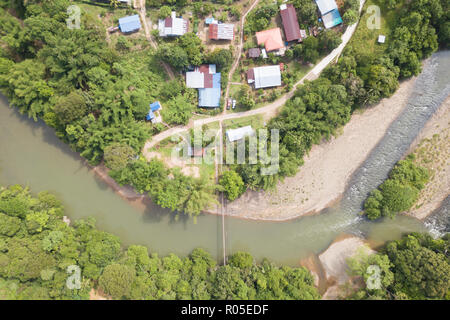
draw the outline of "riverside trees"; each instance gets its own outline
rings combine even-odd
[[[349,299],[421,299],[449,299],[448,294],[450,287],[450,267],[448,253],[450,242],[449,234],[439,239],[434,239],[428,234],[413,233],[405,236],[400,240],[392,241],[383,246],[379,253],[370,256],[360,255],[350,259],[348,263],[352,274],[362,276],[366,281],[371,275],[367,273],[369,265],[376,265],[380,267],[380,287],[376,288],[365,287],[352,294]]]
[[[31,195],[28,189],[17,185],[0,189],[0,299],[88,299],[91,288],[101,288],[106,295],[114,299],[316,299],[321,298],[313,284],[313,279],[309,271],[303,268],[277,267],[265,259],[261,264],[256,264],[252,256],[246,253],[236,253],[230,257],[230,266],[218,266],[209,253],[201,249],[194,249],[189,256],[181,258],[173,254],[160,258],[156,253],[149,254],[148,249],[140,245],[132,245],[127,248],[121,247],[120,239],[113,235],[95,228],[95,222],[91,219],[76,221],[69,227],[62,219],[64,210],[60,202],[53,196],[45,192],[40,193],[36,196]],[[67,268],[73,265],[81,268],[81,288],[72,290],[66,286]]]
[[[373,191],[364,204],[364,212],[369,219],[373,220],[384,216],[393,217],[399,213],[410,209],[417,199],[420,191],[428,181],[429,175],[428,171],[424,168],[414,164],[414,156],[412,153],[404,160],[398,162],[389,174],[389,178]]]
[[[165,107],[162,114],[168,124],[185,124],[191,117],[194,106],[195,92],[186,88],[178,78],[167,83],[156,54],[146,41],[139,43],[143,50],[135,49],[136,39],[128,39],[125,47],[120,41],[118,46],[110,45],[105,38],[104,26],[86,10],[82,12],[80,29],[69,29],[66,25],[66,10],[70,3],[66,0],[22,2],[15,12],[19,16],[14,16],[7,9],[10,3],[0,2],[0,89],[14,106],[34,119],[41,118],[54,129],[57,136],[66,142],[92,165],[98,165],[103,159],[112,170],[111,174],[123,183],[131,183],[142,192],[148,192],[146,177],[158,183],[151,196],[156,202],[177,210],[189,208],[187,214],[196,215],[202,210],[194,203],[199,194],[203,197],[199,204],[206,206],[214,202],[214,188],[209,184],[199,191],[197,180],[177,178],[174,183],[168,178],[173,172],[164,169],[153,171],[157,166],[133,163],[152,133],[160,131],[161,127],[146,124],[144,119],[149,110],[149,103],[160,100]],[[200,41],[194,34],[188,34],[178,39],[177,46],[170,48],[168,54],[174,57],[180,67],[201,63],[206,58]],[[230,62],[231,52],[213,52],[208,58],[223,64]],[[169,204],[162,199],[166,196],[173,201]],[[182,60],[174,50],[181,50]],[[172,187],[179,181],[178,188]]]

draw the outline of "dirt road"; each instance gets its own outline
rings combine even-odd
[[[151,35],[151,28],[152,24],[151,21],[147,21],[146,14],[145,0],[134,0],[133,5],[135,9],[139,9],[139,15],[142,22],[147,40],[150,42],[151,46],[155,49],[157,49],[157,45],[154,41]],[[172,70],[169,65],[164,62],[161,61],[162,66],[163,66],[167,73],[170,79],[174,79],[176,77],[175,76]]]
[[[280,107],[284,105],[294,94],[296,89],[299,85],[303,84],[305,80],[315,80],[327,66],[338,58],[347,44],[350,40],[357,27],[358,23],[353,24],[355,25],[348,26],[342,37],[342,43],[328,55],[321,60],[318,64],[293,86],[292,90],[281,97],[277,100],[263,107],[256,109],[238,113],[221,114],[213,117],[191,121],[190,121],[188,125],[183,127],[175,127],[156,135],[147,141],[143,149],[144,157],[148,149],[154,146],[171,135],[179,133],[183,131],[188,130],[194,126],[199,126],[213,122],[226,120],[245,117],[259,114],[263,114],[263,119],[266,121],[276,116]],[[361,13],[365,0],[360,0],[360,8],[359,12]],[[256,0],[254,4],[258,2]]]

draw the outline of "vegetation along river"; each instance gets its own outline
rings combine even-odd
[[[164,255],[171,252],[186,256],[194,247],[204,247],[220,260],[222,254],[222,220],[220,216],[200,215],[196,224],[182,217],[177,222],[167,210],[150,205],[143,209],[132,206],[117,195],[86,166],[81,158],[55,136],[52,130],[41,121],[36,122],[8,107],[8,103],[4,97],[0,97],[0,184],[5,185],[17,183],[30,186],[33,191],[49,190],[63,200],[69,217],[75,219],[91,216],[95,217],[99,228],[118,235],[125,245],[140,244],[148,246],[151,251]],[[393,123],[383,139],[353,176],[346,192],[340,202],[317,215],[309,216],[286,222],[261,222],[227,218],[225,222],[227,254],[237,250],[246,250],[257,258],[267,257],[278,263],[297,265],[300,259],[310,254],[322,251],[339,235],[345,232],[363,236],[375,243],[397,238],[404,232],[421,231],[432,228],[434,232],[448,230],[450,201],[444,201],[444,205],[424,222],[404,216],[399,216],[393,220],[385,219],[379,222],[370,222],[358,215],[368,193],[383,181],[395,163],[400,159],[425,123],[450,93],[450,51],[435,53],[416,81],[414,90],[404,111]]]

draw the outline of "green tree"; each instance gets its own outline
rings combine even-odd
[[[168,6],[162,6],[159,11],[159,18],[162,19],[163,19],[170,16],[172,11],[172,9]]]
[[[233,170],[229,170],[224,172],[219,181],[219,183],[223,188],[225,192],[228,199],[232,201],[239,197],[245,190],[245,186],[241,176]]]
[[[135,272],[133,268],[125,265],[117,264],[109,264],[104,270],[102,274],[99,279],[99,285],[102,290],[109,295],[116,299],[120,299],[127,298],[130,293],[131,285],[135,278]]]
[[[342,17],[343,21],[346,25],[352,25],[358,21],[358,13],[353,10],[347,10],[343,15]]]
[[[87,113],[88,109],[85,100],[81,94],[77,92],[71,92],[70,94],[64,97],[60,97],[54,107],[54,111],[58,118],[61,123],[65,125],[69,124],[83,117]]]
[[[104,155],[105,165],[109,168],[113,170],[120,170],[125,168],[131,160],[133,160],[136,155],[135,151],[131,147],[127,145],[115,143],[106,147],[104,151]]]

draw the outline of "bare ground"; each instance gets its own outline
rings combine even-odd
[[[318,256],[325,275],[325,279],[327,283],[331,284],[323,295],[323,300],[334,300],[345,294],[342,289],[345,284],[349,284],[353,287],[360,285],[360,279],[352,278],[348,275],[348,266],[346,260],[349,258],[354,256],[361,247],[369,254],[375,253],[370,249],[363,239],[353,236],[343,235],[345,236],[338,237],[323,253]]]

